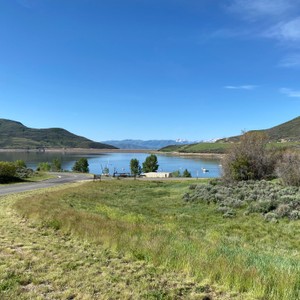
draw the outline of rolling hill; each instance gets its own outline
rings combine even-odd
[[[20,122],[4,119],[0,119],[0,148],[9,149],[25,149],[48,148],[82,148],[105,149],[117,149],[114,146],[102,143],[96,142],[80,136],[73,134],[66,130],[61,128],[37,129],[29,128],[25,126]]]
[[[262,132],[266,133],[269,138],[271,142],[300,142],[300,116],[281,124],[268,129],[249,131],[252,132]],[[229,142],[238,141],[240,136],[233,136],[235,137],[231,137],[220,140],[217,141],[219,142]]]
[[[296,118],[282,124],[273,127],[268,129],[259,130],[255,130],[251,131],[260,132],[265,132],[269,138],[271,143],[276,143],[277,147],[299,147],[300,139],[300,117]],[[229,138],[220,139],[213,143],[198,143],[190,145],[174,145],[165,147],[159,150],[165,152],[193,153],[217,153],[221,154],[226,152],[232,142],[238,142],[240,137],[240,136],[227,137]]]
[[[284,140],[287,141],[300,141],[300,116],[296,118],[277,126],[273,127],[269,129],[265,130],[271,140],[276,141]]]

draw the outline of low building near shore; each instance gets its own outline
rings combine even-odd
[[[144,173],[145,177],[150,178],[168,178],[172,177],[172,173],[170,172],[147,172],[149,173]]]

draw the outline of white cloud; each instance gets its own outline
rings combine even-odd
[[[234,28],[222,28],[212,33],[211,37],[222,38],[229,38],[242,37],[251,38],[256,37],[273,39],[282,42],[289,42],[289,46],[298,46],[300,41],[300,0],[234,0],[230,1],[228,0],[227,5],[225,9],[230,13],[236,14],[239,17],[245,21],[245,24]]]
[[[300,41],[300,17],[293,19],[286,22],[281,22],[265,32],[265,36],[270,38],[274,38],[279,40],[282,41],[288,41],[295,42]]]
[[[234,0],[232,4],[227,8],[231,11],[240,14],[243,18],[251,20],[255,20],[262,17],[269,16],[281,16],[291,11],[294,6],[295,1],[289,0]]]
[[[290,54],[283,58],[279,64],[280,67],[292,68],[296,68],[300,67],[300,53],[293,53],[295,54]]]
[[[243,85],[237,86],[227,85],[229,86],[224,86],[225,89],[243,90],[252,90],[258,87],[255,85]]]
[[[297,52],[300,47],[300,0],[233,0],[228,2],[227,11],[235,14],[245,21],[236,31],[224,30],[220,30],[215,32],[212,36],[215,37],[229,37],[233,38],[238,37],[268,39],[272,40],[280,44],[285,50],[290,49],[287,51],[291,51]],[[300,67],[300,54],[286,54],[277,65],[285,68]],[[246,35],[244,27],[248,30]]]
[[[293,97],[300,98],[300,90],[298,90],[298,91],[287,88],[282,88],[281,87],[280,92],[283,94],[289,97]]]

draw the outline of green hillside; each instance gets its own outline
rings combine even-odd
[[[253,130],[256,132],[265,132],[269,138],[271,142],[300,142],[300,116],[296,118],[289,121],[273,127],[268,129],[260,130]],[[238,141],[240,136],[235,136],[227,138],[220,140],[218,141],[220,142],[231,142]]]
[[[208,153],[221,154],[225,153],[228,148],[230,144],[229,143],[221,142],[209,143],[205,142],[201,142],[201,143],[186,145],[174,145],[165,147],[159,150],[162,152],[170,152],[189,153]]]
[[[267,133],[271,140],[276,141],[284,140],[293,142],[294,141],[300,141],[300,116],[296,118],[284,123],[266,130],[264,131]]]
[[[288,148],[295,147],[299,148],[300,140],[300,116],[296,118],[282,124],[276,126],[269,129],[261,130],[254,130],[257,132],[265,132],[270,139],[270,146],[275,146],[281,148]],[[238,142],[240,137],[241,136],[234,136],[229,138],[221,139],[214,143],[200,143],[189,145],[176,145],[164,147],[159,151],[166,152],[192,153],[218,153],[220,154],[225,153],[228,148],[232,142]]]
[[[95,142],[86,138],[73,134],[68,131],[64,129],[59,128],[39,129],[34,129],[26,127],[22,123],[10,120],[4,119],[0,119],[0,148],[11,149],[30,149],[43,147],[46,148],[83,148],[106,149],[116,149],[116,147],[109,145],[101,143]]]

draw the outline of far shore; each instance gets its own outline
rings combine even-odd
[[[103,153],[144,153],[164,155],[182,156],[189,157],[193,156],[207,158],[212,158],[221,159],[225,154],[211,153],[192,153],[170,152],[161,152],[157,150],[145,149],[105,149],[83,148],[56,148],[34,149],[9,149],[1,148],[0,152],[38,152],[43,153],[43,152],[72,153],[92,154]]]

